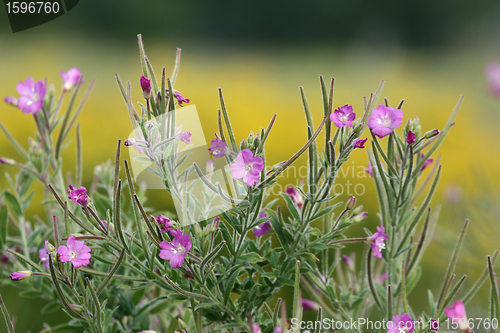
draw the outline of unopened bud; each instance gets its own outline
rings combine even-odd
[[[15,272],[10,275],[11,280],[22,280],[28,278],[29,278],[34,274],[30,271],[18,271],[20,272]]]
[[[346,264],[349,269],[349,270],[353,271],[355,270],[354,263],[351,257],[347,256],[348,255],[343,255],[342,258]]]
[[[179,328],[180,326],[180,328],[185,330],[187,327],[186,323],[180,318],[178,318]]]
[[[149,79],[147,79],[143,74],[140,79],[140,83],[142,91],[143,91],[143,95],[145,99],[149,99],[151,96],[151,83]]]
[[[257,136],[253,141],[253,147],[257,149],[258,148],[259,148],[261,141],[259,136]]]
[[[203,230],[203,234],[205,238],[206,237],[211,233],[211,228],[210,226],[206,226]]]
[[[252,144],[254,139],[255,139],[255,136],[253,131],[251,131],[247,139],[247,140],[250,145]]]
[[[198,238],[201,238],[203,235],[203,231],[200,226],[199,224],[195,224],[195,232]]]
[[[240,146],[241,150],[249,148],[248,147],[248,143],[247,139],[243,139],[243,141],[242,141]]]
[[[83,311],[81,310],[83,310],[81,306],[73,304],[70,304],[71,308],[76,312],[79,313]]]
[[[441,132],[437,129],[436,129],[429,131],[424,134],[425,139],[429,139],[438,135]]]
[[[134,138],[130,138],[130,139],[125,140],[124,145],[126,146],[130,146],[134,145],[136,140]]]
[[[357,199],[353,196],[351,196],[348,201],[346,205],[346,209],[348,210],[352,210],[355,206]]]
[[[220,218],[218,217],[216,217],[212,224],[210,228],[210,231],[211,233],[215,233],[217,231],[219,223]]]
[[[355,126],[353,131],[355,132],[353,133],[357,133],[361,132],[363,128],[363,124],[359,124]]]
[[[11,165],[15,165],[16,162],[12,159],[4,157],[0,157],[0,164]]]
[[[56,250],[55,246],[50,243],[49,241],[45,240],[44,245],[44,246],[47,250],[47,251],[51,252],[55,252]]]
[[[356,223],[360,222],[366,218],[368,214],[367,212],[364,212],[356,216],[354,216],[353,221],[355,223]]]
[[[363,209],[363,205],[361,205],[357,207],[353,210],[352,215],[355,216],[360,214],[361,212],[362,214]]]
[[[406,142],[411,145],[412,144],[416,141],[416,137],[415,135],[412,131],[408,131],[406,137]]]

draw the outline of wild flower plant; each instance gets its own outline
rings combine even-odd
[[[206,152],[214,159],[207,160],[204,173],[196,161],[189,163],[189,145],[195,133],[189,131],[189,124],[179,124],[176,117],[190,101],[174,88],[180,65],[179,49],[172,75],[169,79],[163,67],[159,82],[138,36],[143,75],[138,78],[145,102],[139,103],[140,112],[133,106],[130,81],[126,85],[116,76],[136,136],[123,142],[138,149],[139,154],[132,163],[143,163],[181,207],[177,217],[146,207],[145,187],[135,187],[129,161],[121,159],[122,141],[118,140],[114,163],[108,162],[95,168],[95,179],[90,187],[82,186],[82,145],[77,124],[77,168],[73,176],[64,179],[61,152],[89,93],[90,87],[71,117],[83,76],[77,68],[62,73],[64,81],[60,97],[56,100],[54,87],[30,78],[18,84],[19,98],[9,97],[5,101],[34,116],[37,130],[27,152],[0,123],[1,129],[26,162],[20,163],[8,158],[0,158],[1,163],[19,168],[14,179],[6,175],[12,189],[2,191],[0,214],[0,245],[7,254],[2,266],[3,283],[15,283],[25,289],[20,295],[42,297],[49,301],[43,312],[48,313],[62,307],[68,316],[67,324],[51,328],[47,324],[43,332],[219,332],[301,332],[303,311],[315,311],[319,322],[329,319],[344,322],[370,317],[388,324],[378,331],[391,332],[432,332],[443,326],[446,315],[463,332],[474,329],[465,314],[465,306],[489,276],[491,285],[490,327],[500,313],[498,286],[493,268],[498,252],[488,257],[486,269],[470,291],[464,294],[460,291],[466,276],[455,282],[455,268],[468,224],[467,220],[459,234],[439,295],[428,291],[429,309],[420,315],[414,312],[406,296],[416,288],[421,272],[420,263],[438,219],[440,206],[431,209],[431,201],[441,174],[439,157],[433,162],[432,156],[452,127],[461,102],[461,98],[443,129],[422,132],[418,118],[408,120],[403,128],[403,100],[393,109],[388,102],[377,104],[383,84],[364,101],[364,110],[355,110],[348,104],[334,110],[334,78],[329,85],[319,76],[323,105],[321,121],[315,125],[304,90],[300,89],[306,121],[307,140],[301,149],[280,164],[269,166],[266,159],[266,145],[278,116],[273,116],[266,128],[239,141],[233,131],[223,93],[219,88],[218,132]],[[362,222],[368,214],[353,196],[343,205],[333,190],[339,170],[355,149],[364,149],[371,136],[368,171],[375,184],[379,206],[378,227],[354,238],[344,236],[351,226]],[[308,154],[308,176],[304,187],[288,187],[281,195],[285,206],[279,206],[277,198],[270,198],[270,191],[277,178],[303,154]],[[35,179],[43,184],[45,216],[28,223],[25,213],[34,193],[29,191]],[[365,251],[360,266],[342,250],[345,243],[363,243]],[[0,302],[9,333],[16,330],[1,297]],[[285,288],[294,288],[289,307],[277,294]],[[67,111],[59,116],[63,98],[72,91]],[[364,332],[366,327],[342,327],[335,330]],[[230,181],[224,187],[215,175],[218,171]],[[319,333],[331,329],[317,326],[311,330]],[[227,166],[214,167],[220,158]],[[120,179],[123,164],[126,180]],[[323,131],[325,140],[319,142],[318,137]]]

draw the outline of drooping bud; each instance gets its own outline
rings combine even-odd
[[[358,215],[353,217],[353,222],[356,223],[360,222],[366,218],[368,214],[367,212],[364,212]]]
[[[406,137],[406,141],[408,144],[412,144],[416,141],[416,137],[414,133],[412,131],[408,131]]]
[[[185,330],[187,327],[186,323],[180,318],[178,318],[178,323],[180,328]]]
[[[28,278],[29,278],[34,274],[30,271],[18,271],[20,272],[15,272],[10,275],[11,280],[22,280]]]
[[[351,196],[348,201],[346,205],[346,209],[348,210],[352,210],[355,206],[357,199],[353,196]]]
[[[142,91],[143,91],[143,95],[145,99],[149,99],[151,96],[151,81],[143,75],[142,75],[140,79],[140,83]]]
[[[134,138],[130,138],[130,139],[125,140],[124,145],[126,146],[130,146],[134,145],[136,140]]]
[[[436,129],[429,131],[424,134],[425,139],[429,139],[438,135],[441,132],[437,129]]]
[[[15,165],[16,162],[12,159],[4,157],[0,157],[0,164],[9,165]]]

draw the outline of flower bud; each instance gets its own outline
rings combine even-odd
[[[366,218],[368,214],[367,212],[364,212],[356,216],[354,216],[353,221],[355,223],[356,223],[360,222]]]
[[[253,131],[251,131],[247,139],[249,145],[251,145],[252,144],[254,139],[255,139],[255,136]]]
[[[348,210],[352,210],[355,206],[357,199],[353,196],[351,196],[348,201],[346,205],[346,209]]]
[[[6,101],[4,102],[15,107],[17,107],[18,101],[18,99],[17,98],[8,96],[9,97],[5,97],[4,101]]]
[[[406,141],[408,144],[412,144],[416,141],[416,137],[414,133],[412,131],[408,131],[406,137]]]
[[[4,157],[0,157],[0,164],[11,165],[15,165],[16,162],[12,159]]]
[[[194,228],[195,230],[196,235],[198,238],[202,238],[203,236],[203,231],[200,226],[199,224],[195,224]]]
[[[44,245],[46,249],[50,252],[55,252],[56,250],[55,246],[50,243],[49,241],[45,240]]]
[[[353,130],[356,134],[362,131],[363,127],[363,124],[359,124],[355,126]]]
[[[429,131],[424,134],[425,139],[429,139],[433,137],[438,135],[441,132],[437,129],[435,129],[430,131]]]
[[[241,150],[247,149],[248,147],[248,143],[247,139],[243,139],[243,141],[242,141],[240,146]]]
[[[203,233],[204,237],[206,237],[210,234],[211,230],[211,226],[207,226],[203,229]]]
[[[64,91],[68,91],[75,87],[78,83],[80,80],[82,76],[82,74],[78,68],[72,68],[68,70],[68,72],[61,71],[61,75],[63,79],[63,87]],[[83,83],[83,81],[80,82]]]
[[[261,141],[259,136],[257,136],[253,141],[253,148],[257,149],[258,148],[259,148]]]
[[[34,274],[30,271],[18,271],[20,272],[15,272],[10,275],[11,280],[22,280],[28,278],[29,278]]]
[[[130,146],[134,145],[136,140],[134,138],[130,138],[130,139],[125,140],[124,145],[126,146]]]
[[[216,217],[212,224],[210,228],[210,231],[211,233],[215,233],[217,231],[219,223],[220,218],[218,217]]]
[[[82,310],[83,310],[81,306],[74,304],[70,304],[71,307],[74,311],[78,313],[82,312]]]
[[[180,326],[180,328],[185,330],[187,327],[186,323],[180,318],[178,318],[179,328]]]
[[[305,310],[309,310],[318,311],[319,309],[319,308],[318,304],[310,300],[305,299],[301,299],[301,304],[303,309]]]
[[[177,134],[175,138],[180,141],[182,141],[187,144],[189,144],[191,140],[191,135],[193,134],[189,131],[185,131],[183,132],[179,132],[181,133]]]
[[[350,270],[354,272],[355,268],[354,263],[351,257],[347,256],[348,255],[343,255],[342,258],[346,264],[349,269]]]
[[[142,91],[143,91],[143,95],[145,99],[149,99],[151,96],[151,83],[149,79],[147,79],[143,74],[140,79],[140,83]]]
[[[360,214],[361,212],[362,214],[363,206],[364,205],[361,205],[357,207],[353,210],[352,215],[355,216]]]

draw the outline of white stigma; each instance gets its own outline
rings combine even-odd
[[[380,124],[385,127],[389,127],[392,123],[392,122],[389,118],[389,116],[390,115],[386,114],[382,116],[377,120],[378,125],[379,124]]]

